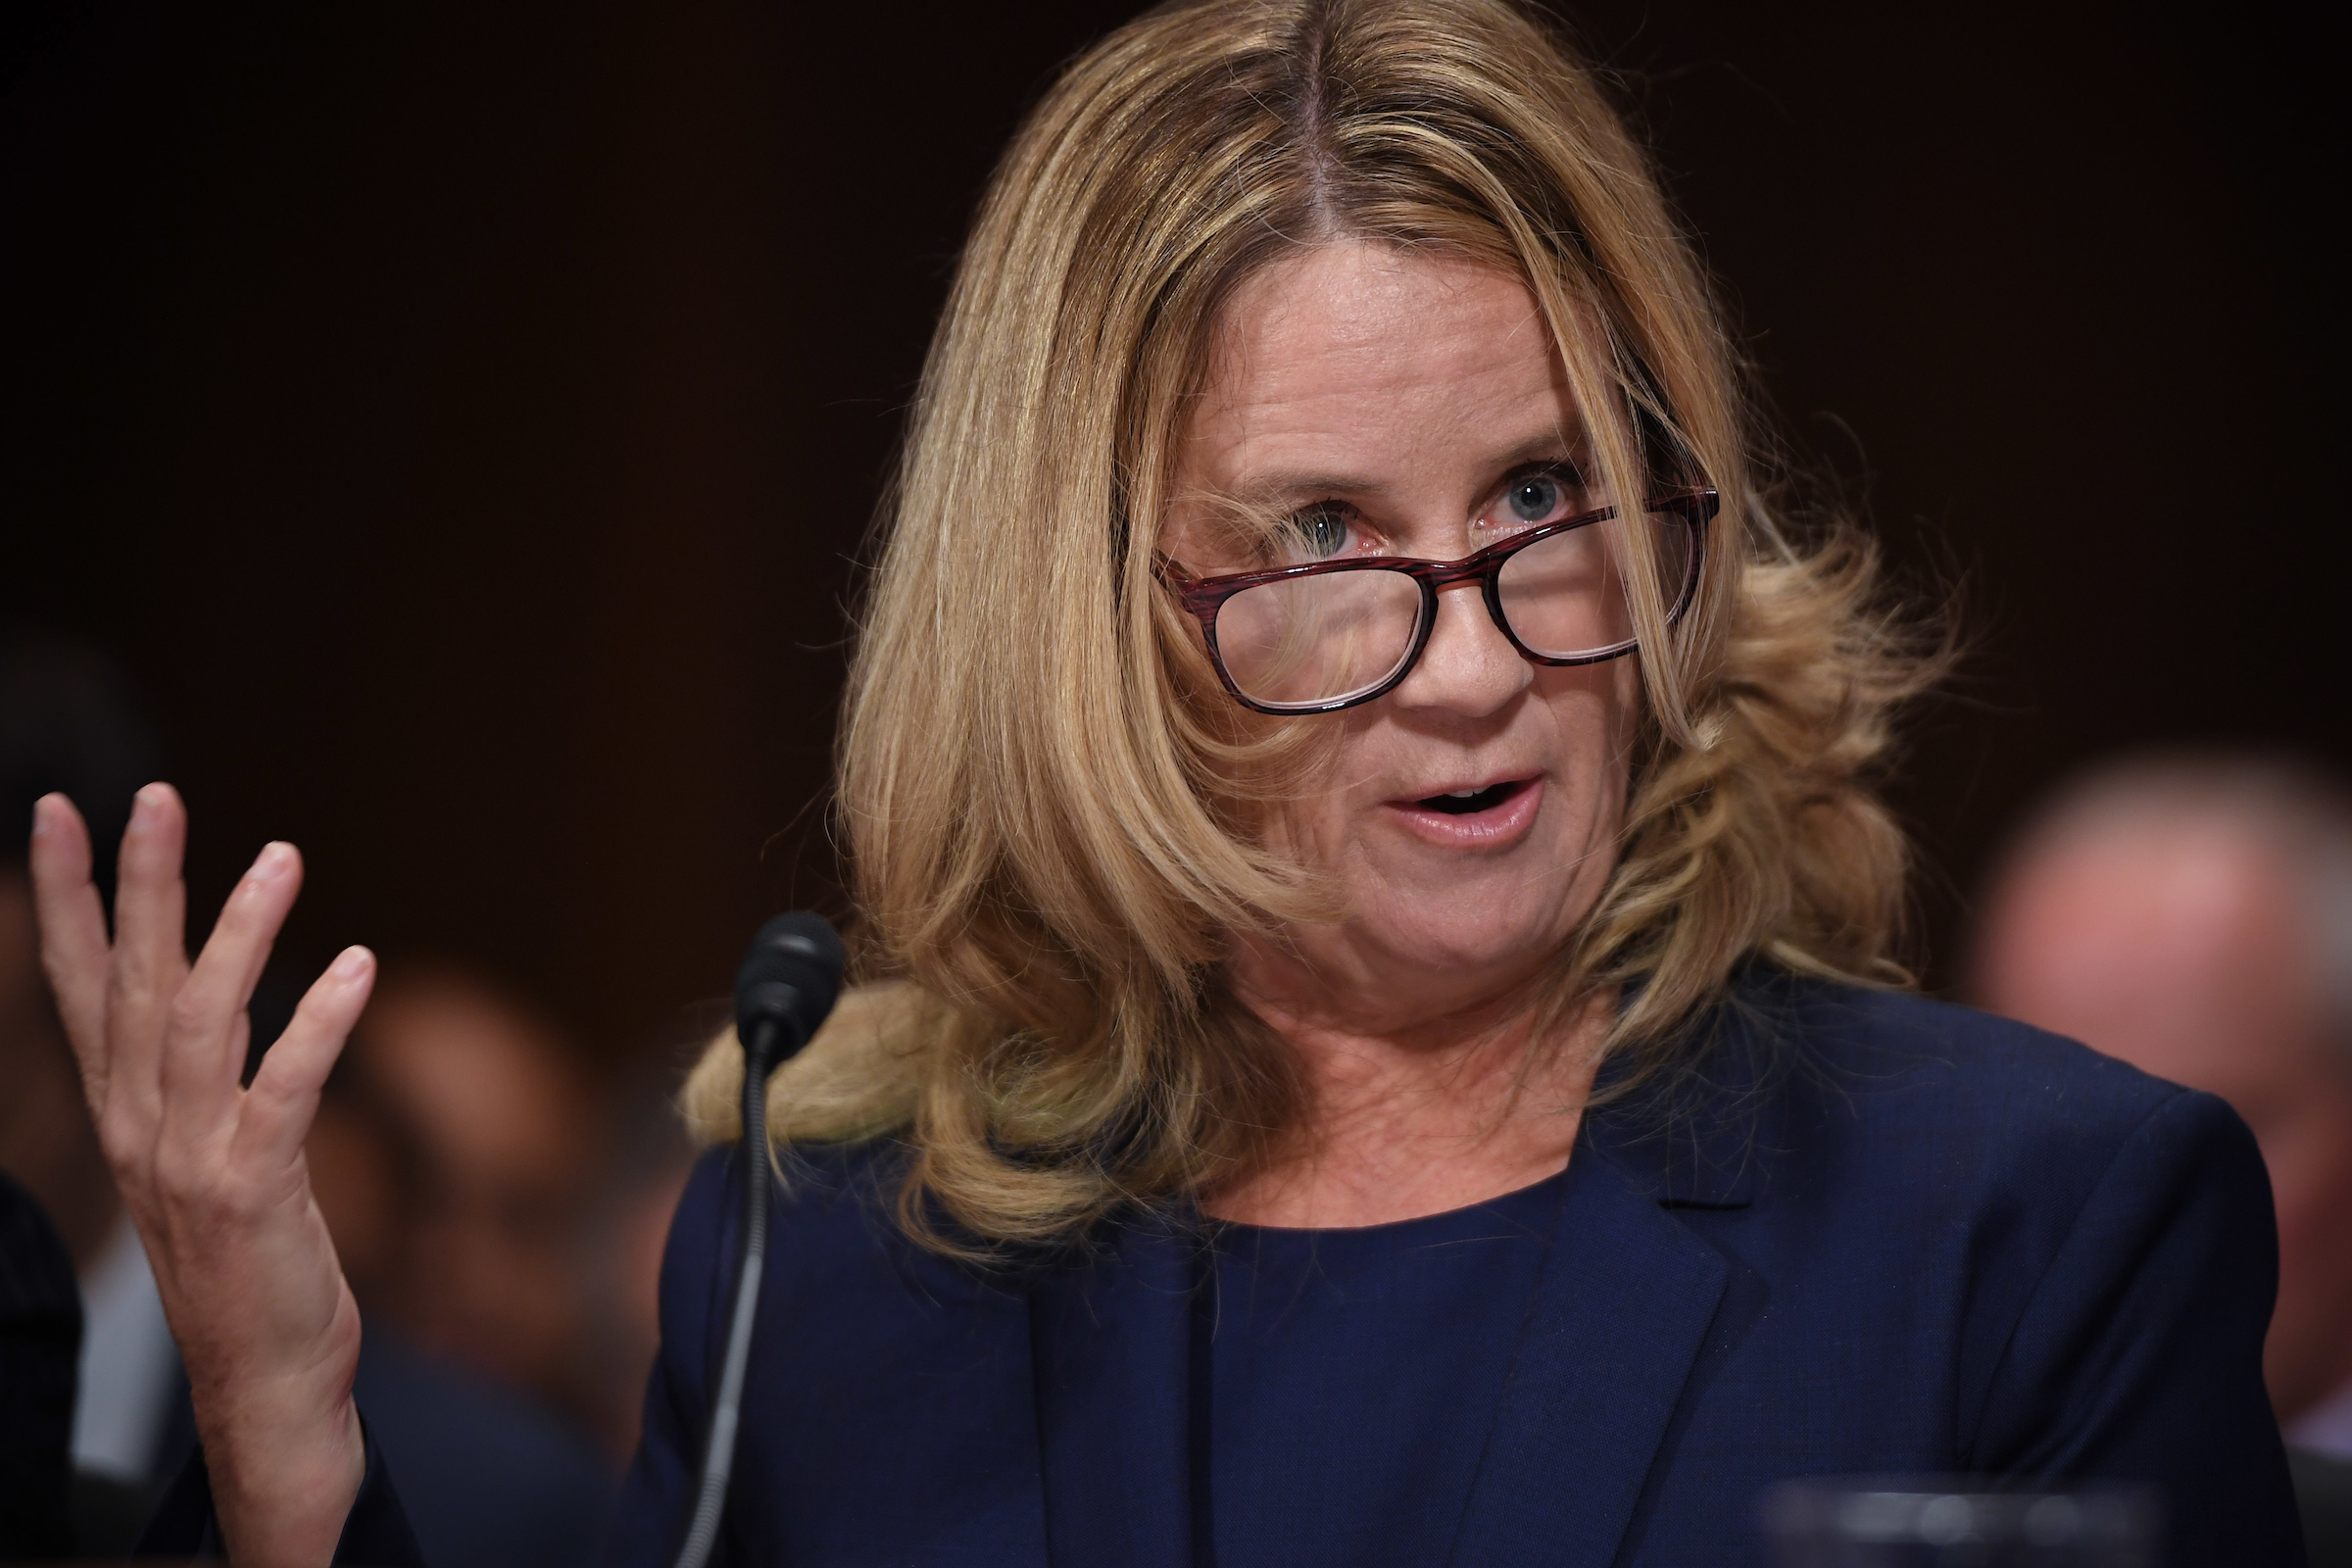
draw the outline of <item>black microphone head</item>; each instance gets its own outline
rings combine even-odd
[[[737,1031],[748,1051],[761,1036],[773,1042],[777,1062],[793,1054],[809,1039],[831,1011],[838,997],[846,956],[842,942],[827,921],[810,911],[794,911],[774,917],[760,928],[739,967],[734,990]]]

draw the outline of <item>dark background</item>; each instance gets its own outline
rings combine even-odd
[[[195,818],[193,893],[208,907],[267,837],[299,841],[313,869],[284,961],[308,970],[348,941],[474,958],[517,977],[610,1063],[684,1032],[760,914],[790,902],[839,906],[821,806],[851,571],[963,226],[995,154],[1060,60],[1133,8],[1070,3],[958,7],[234,0],[79,6],[35,0],[0,24],[0,629],[45,629],[106,649],[147,693]],[[1934,979],[1948,985],[1958,921],[1995,845],[2041,789],[2083,761],[2145,743],[2244,741],[2352,765],[2340,700],[2337,459],[2343,444],[2340,176],[2316,27],[2269,6],[1989,3],[1964,8],[1602,0],[1570,13],[1657,144],[1672,191],[1723,280],[1793,450],[1837,476],[1922,584],[1963,586],[1976,654],[1954,695],[1922,715],[1894,793],[1924,849],[1923,924]]]

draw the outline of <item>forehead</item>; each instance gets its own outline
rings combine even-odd
[[[1291,480],[1380,484],[1436,459],[1476,466],[1489,453],[1513,450],[1573,427],[1574,412],[1546,324],[1527,285],[1509,272],[1456,256],[1352,241],[1317,247],[1261,270],[1237,289],[1218,321],[1202,385],[1190,416],[1178,464],[1199,483],[1250,490],[1281,489]]]

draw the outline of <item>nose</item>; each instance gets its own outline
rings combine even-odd
[[[1494,621],[1477,581],[1450,584],[1440,591],[1435,621],[1419,662],[1391,696],[1400,707],[1441,710],[1476,719],[1496,711],[1533,681],[1535,671]]]

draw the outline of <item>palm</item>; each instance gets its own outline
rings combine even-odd
[[[142,790],[123,846],[113,942],[91,878],[87,830],[61,796],[43,800],[36,814],[32,858],[44,957],[110,1164],[150,1257],[159,1291],[186,1365],[222,1528],[239,1563],[323,1562],[358,1486],[364,1458],[349,1394],[360,1343],[360,1316],[312,1191],[303,1147],[324,1079],[367,999],[374,964],[365,950],[350,949],[313,988],[247,1089],[239,1086],[248,1036],[246,1005],[302,878],[292,847],[270,845],[236,888],[194,964],[184,956],[183,810],[168,785]]]

